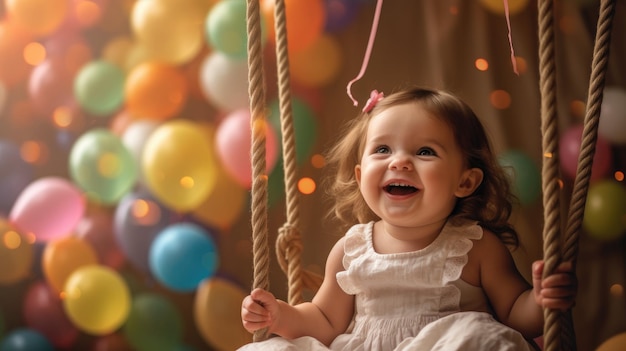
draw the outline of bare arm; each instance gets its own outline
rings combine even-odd
[[[543,263],[539,260],[533,264],[533,288],[529,285],[516,268],[513,258],[508,250],[493,233],[485,231],[484,238],[476,243],[477,254],[480,259],[480,275],[481,283],[499,320],[505,324],[517,330],[527,338],[533,338],[542,334],[544,321],[543,307],[559,309],[567,309],[573,305],[576,293],[577,283],[570,264],[562,264],[556,273],[542,280]]]
[[[242,302],[242,320],[245,328],[250,332],[267,327],[270,333],[276,334],[286,338],[296,338],[302,336],[311,336],[328,345],[340,334],[346,330],[352,318],[354,310],[354,296],[346,294],[339,286],[336,279],[336,273],[344,270],[342,263],[344,253],[343,248],[344,239],[342,238],[335,245],[327,258],[324,281],[312,301],[292,306],[282,301],[278,300],[270,293],[260,289],[256,289]]]

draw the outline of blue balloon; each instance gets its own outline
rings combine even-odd
[[[176,223],[167,227],[158,234],[151,246],[149,260],[151,272],[163,285],[173,290],[181,292],[189,292],[195,290],[201,281],[214,275],[218,265],[218,255],[215,243],[209,233],[197,225],[190,223]]]
[[[17,329],[6,335],[0,344],[0,351],[54,351],[54,348],[50,342],[40,333],[31,329],[24,328],[20,329]]]
[[[21,158],[19,146],[12,142],[5,140],[0,140],[0,195],[0,214],[8,215],[13,205],[24,188],[34,180],[34,167]]]

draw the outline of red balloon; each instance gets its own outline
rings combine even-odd
[[[133,351],[133,349],[125,338],[121,334],[117,333],[112,334],[108,335],[97,338],[92,345],[91,351]]]
[[[108,211],[101,209],[96,210],[92,210],[82,218],[75,229],[75,232],[78,237],[88,242],[95,249],[99,262],[116,270],[122,268],[125,262],[125,256],[118,244],[113,233],[113,214]]]
[[[61,300],[49,285],[43,282],[34,282],[28,289],[24,298],[23,311],[24,318],[28,326],[44,335],[53,345],[59,348],[66,349],[73,345],[80,333],[69,320],[64,311]]]
[[[559,161],[564,174],[571,179],[575,179],[577,170],[578,159],[580,152],[580,148],[582,141],[583,125],[579,124],[571,127],[562,134],[559,143],[560,157]],[[604,178],[612,168],[612,151],[610,143],[598,135],[597,139],[595,152],[593,160],[591,176],[590,180],[593,181]]]

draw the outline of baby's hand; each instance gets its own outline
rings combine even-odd
[[[278,303],[274,295],[267,291],[257,288],[252,291],[251,294],[245,297],[242,303],[241,315],[244,328],[248,331],[252,333],[256,331],[267,327],[271,330],[277,320],[279,319],[280,311]]]
[[[564,311],[574,306],[577,292],[577,279],[571,262],[565,262],[560,264],[556,269],[554,273],[542,280],[544,265],[544,261],[535,261],[532,266],[533,286],[533,293],[537,304],[544,308],[556,309]]]

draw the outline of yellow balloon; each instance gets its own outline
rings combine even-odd
[[[189,120],[178,119],[165,122],[153,131],[147,140],[143,149],[142,162],[143,172],[146,183],[152,192],[164,205],[181,212],[187,212],[193,210],[203,203],[216,184],[217,174],[217,164],[213,146],[213,135],[197,123]]]
[[[76,270],[68,279],[65,285],[64,292],[63,307],[71,322],[79,329],[88,334],[97,336],[110,334],[122,326],[127,319],[130,311],[131,297],[129,289],[126,283],[116,271],[106,266],[90,265]]]
[[[342,55],[341,48],[337,40],[331,36],[323,34],[314,42],[308,47],[300,51],[294,53],[291,58],[291,70],[294,81],[297,81],[306,86],[313,87],[320,87],[329,84],[338,74],[342,65]]]
[[[243,327],[240,317],[241,304],[244,298],[248,294],[233,284],[221,278],[213,278],[204,281],[200,284],[197,290],[194,303],[194,319],[198,330],[205,341],[220,350],[234,350],[252,341],[252,336]]]
[[[102,59],[106,61],[114,64],[121,68],[125,69],[126,65],[127,59],[131,51],[134,46],[133,40],[127,36],[123,35],[114,38],[108,41],[105,45],[102,51]]]
[[[211,2],[195,0],[163,1],[152,0],[154,1],[137,1],[133,9],[131,20],[131,26],[136,37],[146,49],[151,60],[156,60],[176,64],[188,62],[200,51],[204,43],[204,33],[203,28],[204,22]]]
[[[209,226],[224,230],[230,229],[233,223],[240,215],[244,205],[247,201],[247,190],[245,189],[223,170],[219,167],[215,186],[206,199],[201,205],[192,212],[193,216]]]
[[[98,260],[96,252],[90,244],[84,240],[77,237],[70,236],[51,241],[47,244],[43,252],[42,259],[42,265],[44,274],[50,286],[59,293],[63,291],[63,288],[69,276],[78,269],[84,266],[98,264]]]
[[[626,347],[626,333],[622,333],[615,335],[602,343],[595,351],[623,351]]]
[[[489,11],[497,15],[504,15],[505,13],[504,2],[501,0],[480,0],[481,5]],[[528,0],[508,0],[509,14],[514,15],[528,7]]]
[[[0,218],[0,267],[5,267],[0,270],[0,284],[10,284],[15,283],[25,278],[29,275],[33,262],[33,249],[31,244],[26,237],[10,226],[7,222]]]

